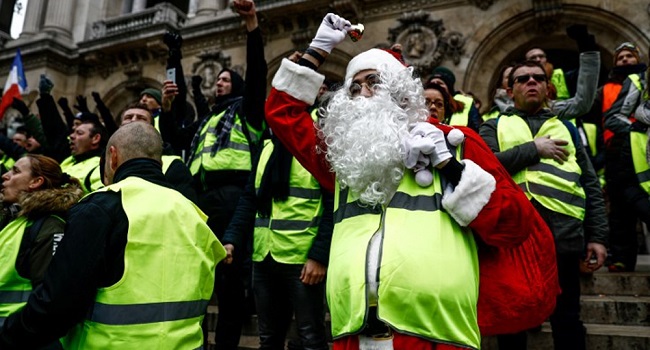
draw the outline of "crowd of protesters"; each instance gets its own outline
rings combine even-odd
[[[182,36],[166,32],[167,68],[174,69],[176,79],[161,81],[162,89],[147,88],[119,114],[105,105],[98,93],[92,92],[97,115],[90,110],[85,96],[77,96],[72,110],[67,99],[51,96],[54,81],[41,74],[36,115],[20,98],[12,101],[23,123],[12,135],[0,135],[3,204],[0,279],[0,349],[197,349],[208,346],[208,333],[214,331],[216,350],[237,350],[246,316],[257,313],[261,349],[284,349],[291,321],[295,319],[298,337],[288,343],[291,349],[329,349],[324,313],[329,309],[335,349],[479,349],[482,335],[497,335],[500,349],[527,349],[526,332],[550,318],[555,349],[585,349],[585,329],[580,319],[580,275],[606,267],[612,273],[635,271],[638,251],[638,224],[650,224],[650,175],[648,134],[650,115],[645,70],[640,49],[627,41],[614,49],[614,66],[606,82],[599,81],[600,52],[594,37],[582,24],[567,28],[567,35],[576,42],[580,67],[566,71],[552,65],[541,47],[530,48],[520,60],[502,68],[485,109],[472,93],[457,90],[455,73],[442,66],[417,77],[398,46],[361,52],[349,62],[341,82],[331,83],[317,69],[353,28],[347,19],[327,13],[308,49],[284,59],[267,94],[267,70],[262,33],[253,0],[235,0],[234,8],[244,21],[247,33],[245,78],[227,66],[216,75],[214,96],[204,96],[199,75],[186,86],[182,65]],[[209,329],[204,315],[214,292],[218,306],[216,329]],[[186,98],[191,87],[194,109]]]

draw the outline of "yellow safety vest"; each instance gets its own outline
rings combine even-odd
[[[448,122],[449,125],[468,126],[469,120],[469,114],[470,110],[474,103],[474,101],[472,98],[459,93],[454,96],[453,98],[458,101],[462,102],[464,105],[463,110],[453,113]]]
[[[478,276],[479,272],[476,244],[470,230],[462,227],[446,213],[441,204],[443,186],[441,176],[433,169],[434,183],[425,189],[416,184],[413,171],[407,170],[393,198],[385,208],[370,207],[360,204],[355,196],[336,186],[335,198],[334,227],[326,286],[328,303],[331,313],[332,334],[335,339],[361,331],[368,313],[366,275],[368,247],[371,237],[380,229],[383,236],[380,260],[377,312],[378,318],[400,332],[415,335],[429,340],[478,349],[480,345],[480,335],[477,322]]]
[[[646,193],[650,194],[650,166],[647,161],[646,156],[646,148],[648,140],[648,137],[646,133],[635,131],[630,131],[630,144],[633,164],[637,178],[641,187]]]
[[[18,273],[15,267],[22,240],[25,230],[28,226],[28,220],[23,215],[10,222],[0,233],[0,245],[2,252],[0,255],[0,327],[7,317],[23,308],[27,301],[32,289],[31,280],[21,277]]]
[[[567,86],[563,70],[558,68],[553,70],[551,78],[551,81],[555,87],[557,93],[556,100],[565,100],[571,97]]]
[[[206,223],[207,217],[193,204],[176,191],[157,185],[136,177],[130,177],[96,192],[112,191],[120,193],[124,210],[127,216],[129,225],[124,257],[124,274],[116,284],[98,290],[95,303],[88,318],[74,328],[62,342],[65,349],[138,349],[199,349],[203,344],[201,324],[213,290],[216,264],[225,257],[225,251]]]
[[[103,187],[102,178],[103,177],[100,171],[100,157],[98,156],[91,157],[80,162],[76,162],[74,156],[71,155],[60,163],[62,171],[68,174],[72,177],[77,178],[81,184],[85,194],[87,194]]]
[[[205,124],[200,132],[199,141],[194,151],[194,156],[189,168],[192,175],[197,175],[202,167],[206,171],[229,170],[241,170],[250,171],[252,167],[251,164],[251,149],[243,128],[241,118],[236,114],[230,135],[230,139],[226,147],[221,149],[212,155],[212,147],[217,140],[217,135],[215,135],[215,130],[220,120],[224,117],[228,110],[226,110],[217,115],[212,115],[209,121]],[[250,134],[256,138],[252,142],[256,142],[260,135],[256,131]],[[250,130],[254,130],[248,125],[246,126]],[[228,108],[235,108],[232,105]]]
[[[161,157],[162,163],[162,171],[165,175],[171,165],[175,160],[180,160],[182,163],[182,158],[178,156],[172,155],[164,155]]]
[[[534,137],[524,119],[516,115],[506,116],[502,114],[497,125],[497,134],[500,150],[505,151],[519,145],[533,141],[536,137],[549,135],[553,139],[561,139],[569,142],[565,149],[569,152],[568,160],[561,164],[552,159],[542,158],[539,163],[526,168],[513,175],[513,179],[524,191],[529,199],[533,198],[550,210],[583,220],[585,213],[585,193],[580,183],[581,169],[577,162],[575,145],[569,130],[565,124],[556,117],[548,119]]]
[[[289,198],[283,202],[272,200],[270,217],[264,218],[257,215],[255,223],[254,236],[254,247],[252,261],[261,262],[270,253],[274,260],[286,264],[301,264],[306,262],[308,253],[312,245],[318,231],[320,219],[323,210],[322,206],[320,185],[312,175],[294,158],[292,162],[289,180]],[[255,181],[256,192],[259,190],[266,166],[274,148],[272,141],[266,139],[258,164]]]

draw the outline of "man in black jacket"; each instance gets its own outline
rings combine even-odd
[[[500,117],[486,121],[480,128],[480,134],[516,182],[524,189],[533,204],[554,234],[557,257],[558,276],[562,293],[558,296],[556,308],[551,318],[555,349],[585,349],[585,331],[580,318],[580,298],[579,261],[584,258],[592,271],[600,268],[605,261],[608,232],[604,201],[597,176],[577,135],[577,131],[571,123],[559,121],[546,107],[547,85],[548,79],[541,64],[529,60],[514,67],[509,75],[508,92],[514,101],[514,107],[509,107]],[[526,349],[526,333],[521,333],[513,336],[499,337],[500,349]]]
[[[115,338],[141,349],[181,348],[188,346],[194,349],[203,345],[200,325],[212,292],[214,268],[225,252],[205,223],[205,217],[185,198],[170,188],[161,171],[162,140],[154,128],[143,123],[133,123],[117,131],[107,145],[106,178],[114,187],[93,193],[70,210],[64,238],[45,276],[43,284],[34,290],[23,310],[7,319],[0,331],[0,349],[31,349],[66,335],[63,342],[74,348],[98,347],[115,348]],[[130,295],[138,296],[137,300],[124,303],[114,302]],[[130,306],[129,312],[120,311],[120,306]],[[178,212],[183,214],[183,222],[179,222]],[[150,312],[137,312],[142,306]],[[143,204],[151,199],[157,202]]]

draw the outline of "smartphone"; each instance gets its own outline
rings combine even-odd
[[[166,80],[171,80],[175,85],[176,83],[176,68],[168,68],[166,72]]]

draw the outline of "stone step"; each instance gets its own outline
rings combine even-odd
[[[587,329],[586,346],[587,349],[602,350],[645,350],[650,349],[650,328],[642,326],[627,326],[615,325],[593,324],[584,324]],[[553,344],[550,324],[544,323],[540,332],[529,332],[528,341],[528,350],[542,350],[553,349]],[[482,350],[498,350],[497,341],[496,337],[485,337],[482,341]]]
[[[624,296],[602,295],[583,295],[581,298],[581,318],[583,322],[593,324],[625,325],[634,326],[647,326],[650,333],[650,297],[644,296]]]
[[[600,270],[592,275],[585,275],[581,276],[581,293],[584,295],[616,295],[639,296],[650,296],[650,271],[612,273]]]

